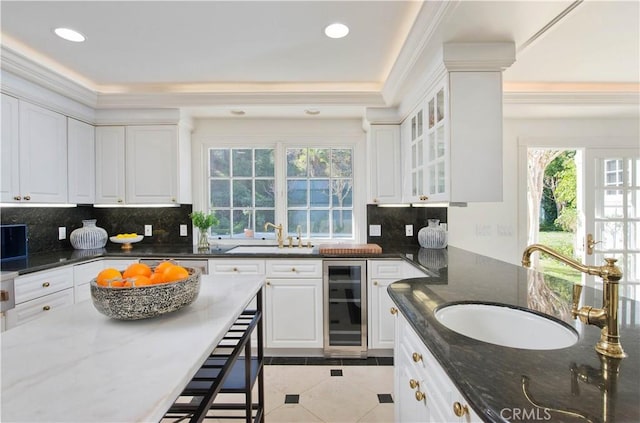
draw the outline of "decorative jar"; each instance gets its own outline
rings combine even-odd
[[[80,249],[82,250],[103,248],[106,244],[108,237],[107,231],[104,229],[96,226],[96,219],[91,219],[89,220],[82,220],[83,226],[72,231],[70,235],[70,241],[72,246],[76,249]]]
[[[433,249],[441,249],[446,247],[448,242],[448,235],[446,229],[441,225],[439,219],[428,219],[428,226],[419,230],[418,235],[418,240],[421,247]]]

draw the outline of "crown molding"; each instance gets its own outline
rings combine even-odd
[[[399,113],[398,108],[389,108],[371,107],[365,109],[365,112],[363,118],[364,121],[369,124],[400,124],[402,120],[402,117]]]
[[[640,92],[586,92],[582,91],[566,92],[554,92],[550,91],[544,92],[523,92],[503,91],[503,102],[506,104],[538,104],[561,105],[583,105],[587,106],[592,105],[625,105],[636,106],[640,105]]]
[[[147,124],[179,124],[184,118],[179,109],[96,109],[95,125],[124,125]]]
[[[443,61],[448,71],[503,71],[513,64],[516,58],[516,50],[514,42],[495,42],[491,43],[445,43],[443,46]]]

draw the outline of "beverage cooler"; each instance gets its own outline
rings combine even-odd
[[[367,356],[367,308],[366,285],[366,260],[343,260],[323,260],[324,290],[324,357],[358,357],[363,358]]]

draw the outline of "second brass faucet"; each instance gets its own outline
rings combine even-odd
[[[548,247],[540,244],[534,244],[527,247],[523,253],[522,262],[523,267],[531,267],[531,255],[536,251],[543,252],[579,271],[587,274],[601,277],[603,281],[603,293],[602,308],[597,308],[590,306],[579,307],[579,301],[583,286],[575,284],[573,288],[573,294],[572,315],[574,319],[579,318],[583,323],[596,326],[601,328],[601,336],[595,347],[597,352],[607,357],[620,358],[626,357],[620,342],[619,325],[619,281],[622,277],[622,273],[619,267],[615,265],[617,260],[612,258],[605,258],[606,265],[600,266],[589,266],[567,257]]]

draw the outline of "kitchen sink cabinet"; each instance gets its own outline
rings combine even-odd
[[[502,201],[502,76],[500,71],[466,72],[454,71],[446,74],[423,99],[401,125],[405,176],[404,181],[404,201],[413,203],[446,201],[456,203]]]
[[[367,150],[371,156],[368,161],[369,171],[369,198],[368,202],[375,204],[381,204],[398,203],[402,202],[402,179],[401,164],[402,160],[400,138],[400,126],[392,124],[372,124],[369,128],[367,136]]]
[[[68,199],[69,203],[82,204],[93,204],[95,200],[95,127],[88,124],[71,118],[67,118],[68,176]]]
[[[266,272],[267,278],[265,292],[265,347],[270,348],[323,348],[323,300],[322,261],[300,259],[292,260],[266,260]]]
[[[394,352],[394,390],[396,394],[395,409],[395,422],[441,422],[478,423],[483,421],[467,404],[464,398],[446,373],[415,332],[402,314],[398,313],[396,321],[396,330],[397,334]],[[455,411],[457,405],[460,411],[458,416]]]
[[[67,203],[67,118],[63,115],[30,103],[2,94],[2,202],[15,203]]]
[[[132,125],[128,126],[106,126],[96,128],[96,203],[119,204],[173,204],[190,203],[190,160],[188,135],[177,125]]]

